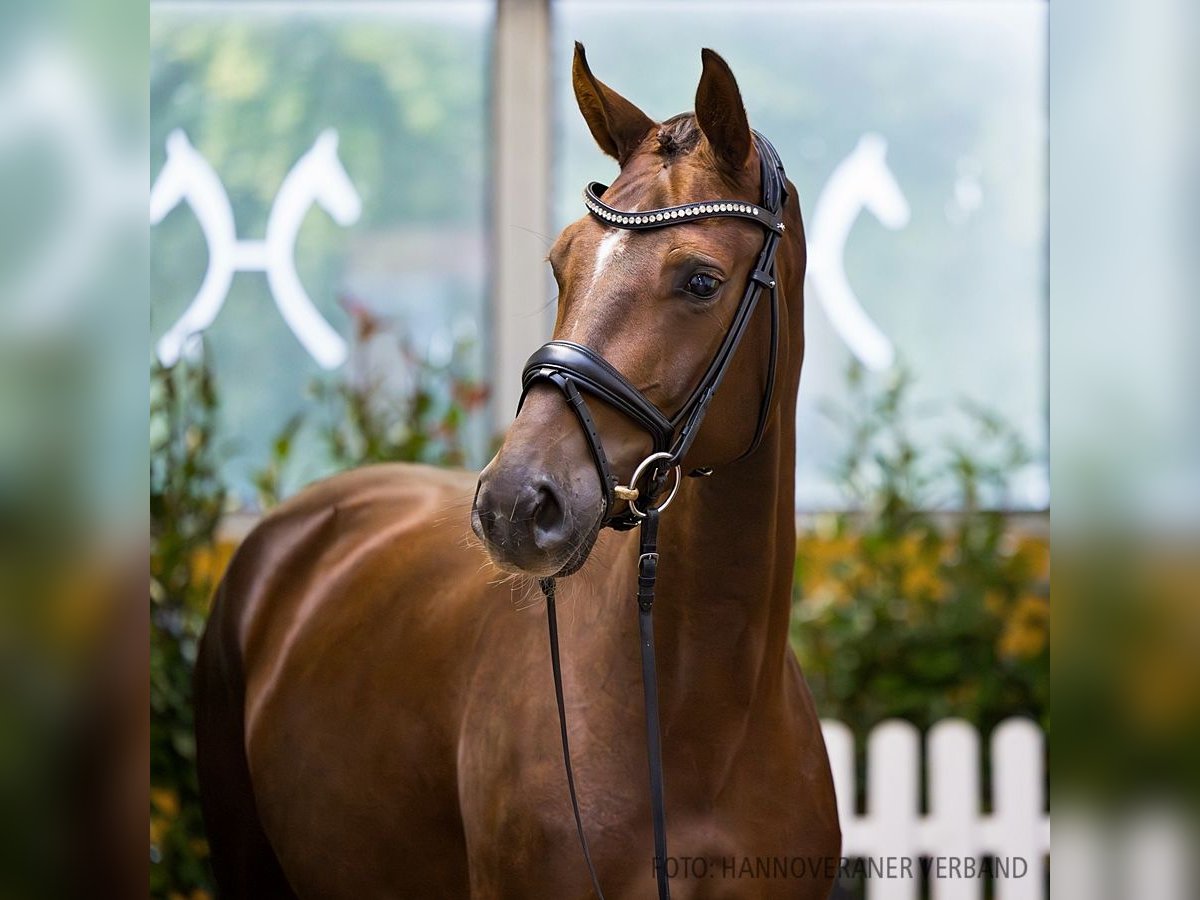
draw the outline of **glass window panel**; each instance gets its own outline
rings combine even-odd
[[[178,177],[177,191],[189,193],[152,231],[152,339],[157,347],[194,302],[203,281],[234,269],[227,291],[221,282],[208,300],[220,309],[204,336],[222,392],[221,426],[230,453],[226,474],[243,499],[252,498],[251,475],[268,461],[273,438],[297,411],[313,408],[305,393],[315,378],[354,377],[360,357],[343,362],[339,347],[353,335],[355,307],[394,324],[414,353],[438,363],[457,345],[468,377],[485,375],[485,238],[488,65],[493,6],[488,2],[196,3],[161,2],[151,5],[152,174],[157,178]],[[328,472],[328,458],[314,428],[300,432],[287,488]],[[240,247],[231,247],[220,209],[226,195]],[[184,161],[168,173],[168,143]],[[476,456],[484,449],[486,435],[472,436]]]
[[[964,398],[999,414],[1015,426],[1038,462],[1012,483],[1008,503],[1039,509],[1048,502],[1046,475],[1046,8],[1035,0],[987,2],[787,2],[720,4],[689,2],[581,2],[555,4],[557,146],[555,212],[559,226],[581,215],[580,191],[587,180],[611,181],[616,165],[597,150],[577,110],[569,82],[572,40],[583,41],[597,75],[658,119],[691,108],[700,69],[699,48],[712,46],[728,60],[739,81],[752,124],[773,140],[799,193],[810,244],[810,278],[806,288],[807,351],[798,405],[798,506],[810,509],[835,507],[843,502],[829,472],[844,444],[820,408],[843,399],[852,343],[867,360],[884,361],[888,344],[915,375],[914,404],[930,412],[915,424],[917,442],[934,446],[966,431],[967,419],[953,408]],[[871,327],[852,320],[855,303],[886,341],[871,340]],[[820,228],[815,215],[823,197],[830,214]],[[836,224],[842,213],[850,224],[848,234]],[[845,178],[831,177],[843,163]]]

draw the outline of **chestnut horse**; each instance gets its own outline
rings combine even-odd
[[[610,898],[655,895],[636,603],[636,536],[600,529],[608,511],[587,440],[571,409],[553,384],[533,385],[499,452],[480,476],[411,465],[380,465],[344,473],[312,486],[271,513],[243,542],[220,586],[196,665],[196,707],[199,771],[214,868],[224,896],[242,898],[500,897],[570,898],[594,895],[568,799],[541,599],[533,580],[577,571],[558,582],[563,667],[573,759],[584,825],[601,886]],[[686,479],[662,521],[656,626],[671,888],[676,897],[827,897],[841,845],[834,792],[817,713],[788,640],[795,541],[794,486],[795,401],[803,354],[804,241],[800,210],[788,200],[777,258],[779,317],[778,384],[757,449],[747,455],[766,388],[772,328],[760,305],[684,462],[684,470],[711,466],[713,477]],[[663,411],[680,408],[722,342],[762,244],[762,228],[736,218],[712,218],[653,231],[620,231],[589,214],[565,228],[548,254],[560,291],[554,337],[591,347]],[[604,196],[625,209],[648,209],[719,197],[758,203],[758,155],[733,74],[718,55],[705,50],[695,112],[658,123],[593,76],[577,45],[572,79],[581,112],[601,148],[620,162],[620,174]],[[627,474],[649,453],[650,438],[616,409],[596,401],[591,408],[613,471]]]

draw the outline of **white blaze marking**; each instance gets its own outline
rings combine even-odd
[[[603,238],[598,247],[592,278],[589,287],[589,293],[594,289],[608,263],[613,259],[613,257],[624,250],[624,242],[630,233],[626,230],[618,229],[607,235]]]

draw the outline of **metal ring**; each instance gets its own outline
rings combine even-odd
[[[636,468],[629,482],[630,486],[636,486],[638,482],[650,464],[659,460],[672,458],[673,454],[661,451],[646,457]],[[666,509],[674,499],[682,482],[680,466],[676,464],[673,468],[675,475],[675,483],[673,488],[665,501],[654,508],[660,512]],[[638,508],[635,501],[630,501],[628,505],[631,512],[638,518],[645,518],[647,513]]]

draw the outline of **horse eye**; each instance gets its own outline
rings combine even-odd
[[[721,284],[720,280],[707,272],[697,272],[692,275],[687,284],[687,291],[698,298],[707,299],[715,295]]]

